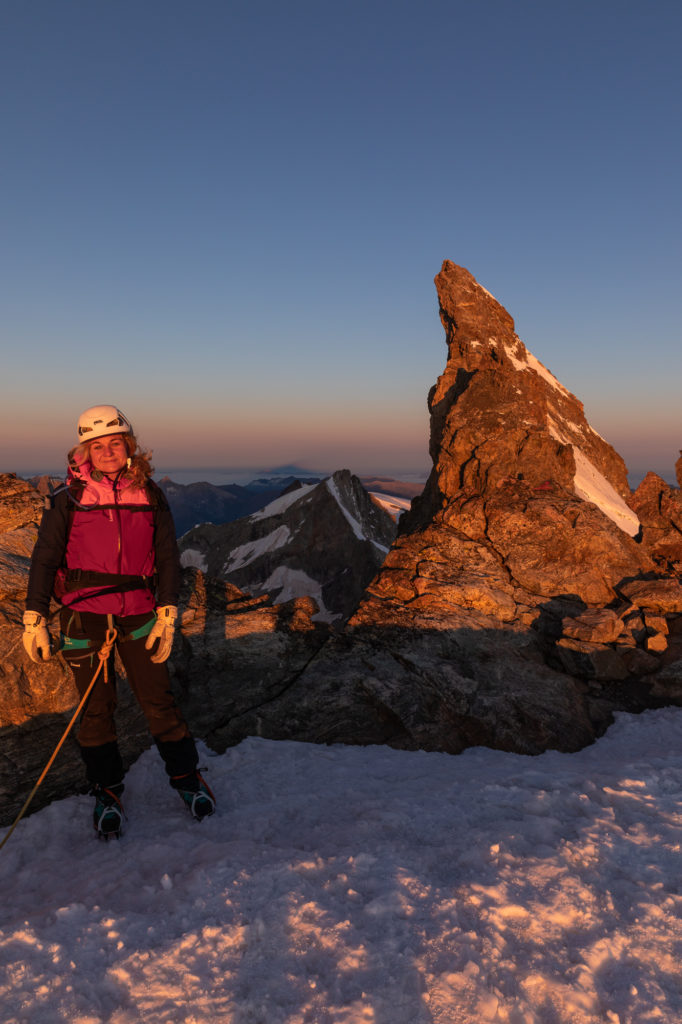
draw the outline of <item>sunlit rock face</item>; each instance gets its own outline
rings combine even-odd
[[[448,349],[447,367],[430,394],[432,475],[410,523],[441,521],[482,544],[504,563],[511,583],[543,596],[574,594],[588,604],[604,603],[616,597],[614,587],[623,576],[654,568],[632,538],[638,534],[640,521],[626,502],[630,495],[625,464],[612,447],[592,429],[585,418],[582,404],[529,352],[514,331],[513,319],[465,269],[446,262],[435,280]],[[402,529],[410,531],[409,516]]]
[[[643,546],[651,556],[660,570],[667,570],[679,576],[682,571],[682,501],[680,489],[673,487],[653,472],[648,472],[628,502],[641,522],[642,532],[641,537]],[[682,460],[678,460],[677,466],[679,478]]]
[[[30,484],[13,473],[0,473],[0,534],[40,522],[43,506],[43,498]]]
[[[608,724],[615,709],[635,709],[676,700],[682,666],[679,634],[682,588],[651,555],[630,493],[624,461],[588,424],[581,403],[524,347],[507,312],[465,269],[446,261],[435,282],[448,349],[446,369],[430,393],[432,472],[423,494],[401,520],[398,537],[341,638],[332,638],[280,704],[260,711],[260,728],[277,736],[286,718],[285,735],[327,741],[392,743],[397,746],[455,751],[477,742],[530,754],[551,747],[567,750],[586,744]],[[656,681],[665,668],[666,686]]]

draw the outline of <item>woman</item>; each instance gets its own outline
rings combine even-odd
[[[171,512],[162,491],[152,481],[149,454],[140,450],[128,419],[115,406],[103,405],[87,409],[78,420],[78,444],[69,452],[67,484],[55,493],[50,507],[44,513],[32,559],[24,620],[24,646],[32,660],[39,663],[52,657],[47,624],[52,595],[60,602],[61,651],[71,670],[82,698],[99,664],[97,656],[109,630],[116,629],[115,643],[135,697],[144,713],[173,788],[177,790],[198,821],[214,812],[215,799],[197,770],[198,758],[195,743],[172,695],[166,662],[171,650],[176,622],[180,574],[178,552]],[[94,824],[99,836],[120,835],[123,812],[121,801],[124,771],[113,722],[116,702],[115,682],[100,674],[86,704],[77,738],[95,799]]]

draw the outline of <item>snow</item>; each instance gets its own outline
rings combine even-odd
[[[349,511],[344,504],[340,493],[333,477],[327,479],[326,484],[329,491],[338,504],[342,513],[351,527],[356,538],[360,540],[367,540],[358,521]]]
[[[622,530],[632,536],[636,536],[640,528],[640,521],[635,513],[615,490],[605,477],[601,474],[580,449],[573,445],[573,449],[576,466],[576,474],[574,478],[574,488],[577,496],[594,504]]]
[[[529,351],[525,350],[525,359],[519,359],[511,345],[506,345],[504,348],[507,355],[515,368],[524,371],[533,370],[546,381],[555,389],[566,395],[570,394],[568,391],[540,361]]]
[[[249,517],[252,520],[262,520],[283,513],[290,507],[315,488],[318,484],[314,483],[312,484],[304,485],[286,494],[282,495]]]
[[[279,565],[263,584],[251,588],[257,593],[275,593],[274,599],[276,603],[283,603],[287,601],[304,595],[312,597],[318,605],[319,610],[313,617],[314,621],[323,621],[332,622],[342,617],[329,612],[324,603],[322,596],[322,585],[303,571],[294,569],[284,565]]]
[[[577,445],[572,444],[576,466],[576,472],[573,483],[576,495],[581,498],[594,504],[623,531],[634,537],[639,532],[640,522],[636,514],[626,503],[609,482]],[[550,435],[564,445],[571,443],[568,434],[565,429],[566,421],[559,417],[560,423],[550,415],[548,422]]]
[[[291,533],[288,527],[283,524],[265,536],[236,547],[231,551],[228,559],[223,568],[224,573],[232,572],[242,568],[255,560],[263,554],[274,551],[288,543],[291,538]]]
[[[203,572],[207,572],[208,565],[206,555],[197,549],[188,548],[181,552],[180,561],[182,567],[193,567],[197,568]]]
[[[412,502],[411,498],[388,495],[381,492],[370,491],[370,494],[374,501],[378,504],[391,515],[393,519],[397,521],[403,513],[410,510]]]
[[[91,836],[91,796],[76,796],[54,803],[21,822],[0,854],[3,888],[0,922],[0,1002],[4,1024],[140,1024],[434,1024],[671,1024],[682,1019],[679,953],[682,936],[680,853],[682,818],[682,710],[670,708],[619,717],[597,744],[573,755],[549,752],[535,758],[476,748],[457,756],[374,747],[321,746],[250,738],[218,757],[201,748],[208,780],[219,800],[217,815],[197,825],[167,785],[156,751],[148,750],[128,773],[125,801],[129,817],[124,838],[104,845]]]
[[[389,552],[389,547],[383,545],[375,539],[366,536],[362,529],[361,523],[352,514],[344,503],[342,496],[333,477],[326,479],[326,485],[330,493],[337,503],[344,517],[351,527],[353,533],[356,538],[362,541],[369,541],[380,551],[385,555]]]
[[[556,440],[563,444],[571,444],[571,433],[575,434],[575,432],[582,433],[581,427],[576,424],[570,424],[559,414],[555,413],[554,416],[548,415],[548,427],[550,435]]]

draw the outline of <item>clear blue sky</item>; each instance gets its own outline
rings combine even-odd
[[[405,474],[429,467],[427,392],[445,365],[446,352],[433,281],[445,257],[463,265],[507,307],[525,344],[584,402],[590,422],[622,453],[633,475],[649,467],[669,476],[681,445],[681,71],[682,5],[671,0],[573,0],[338,1],[28,0],[0,6],[0,168],[2,399],[0,410],[0,470],[25,472],[61,466],[82,408],[110,401],[127,412],[162,472],[183,467],[262,467],[296,461],[312,468]]]

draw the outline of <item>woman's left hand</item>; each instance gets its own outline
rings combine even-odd
[[[168,659],[172,647],[177,616],[177,606],[161,606],[156,609],[157,619],[149,634],[145,644],[146,649],[151,650],[158,639],[158,645],[156,650],[151,656],[151,661],[155,663],[162,663]]]

